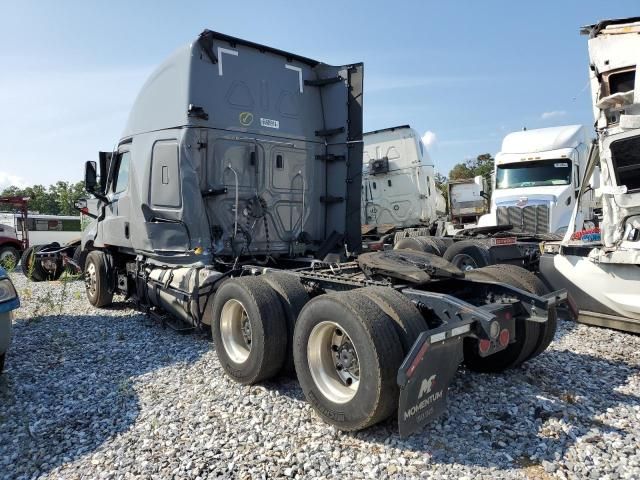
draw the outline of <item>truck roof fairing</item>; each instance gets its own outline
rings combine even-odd
[[[585,35],[589,35],[590,38],[593,38],[599,34],[603,30],[609,26],[614,25],[619,25],[630,24],[640,22],[640,17],[630,17],[626,18],[614,19],[609,19],[601,21],[595,24],[583,26],[580,30],[580,34]]]
[[[370,135],[379,133],[383,132],[392,131],[403,129],[411,129],[413,128],[409,125],[401,125],[399,126],[389,127],[381,129],[375,130],[368,132],[366,132],[362,135]]]
[[[556,150],[564,148],[573,148],[586,141],[586,131],[582,125],[571,125],[536,129],[514,132],[509,134],[504,138],[500,154],[513,153],[518,154],[539,152]]]
[[[283,71],[278,78],[270,78],[269,82],[290,83],[291,89],[302,92],[318,86],[313,84],[325,69],[333,67],[312,59],[206,29],[193,42],[178,49],[153,71],[141,89],[132,107],[121,141],[138,134],[167,129],[193,126],[237,131],[242,133],[267,134],[272,136],[322,141],[311,126],[301,121],[301,116],[314,100],[304,96],[302,100],[285,95],[277,100],[276,110],[284,117],[280,122],[279,130],[263,126],[258,118],[252,118],[251,125],[238,125],[237,116],[244,111],[251,113],[263,108],[263,100],[257,92],[269,86],[248,85],[252,68],[259,69],[274,59],[282,62]],[[252,58],[252,64],[242,60],[248,56]],[[256,52],[262,54],[264,59],[255,56]]]

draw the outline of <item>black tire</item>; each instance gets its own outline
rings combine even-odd
[[[442,257],[446,251],[447,249],[447,243],[443,240],[441,238],[435,237],[425,237],[426,240],[433,245],[433,246],[436,251],[434,253]]]
[[[321,295],[308,302],[299,316],[294,334],[294,359],[299,382],[307,399],[319,416],[326,422],[346,431],[353,431],[366,428],[387,418],[396,412],[399,394],[395,377],[403,359],[402,347],[393,325],[393,321],[369,298],[364,295],[352,295],[348,292]],[[326,389],[314,380],[311,363],[315,371],[328,362],[319,361],[320,356],[332,360],[333,349],[316,341],[317,349],[313,345],[323,328],[332,328],[349,339],[357,355],[359,368],[357,387],[351,394],[341,398],[325,394]],[[338,383],[337,370],[333,370],[333,375],[315,375],[319,378],[329,378],[343,390],[348,387]],[[328,365],[329,373],[333,367]]]
[[[354,290],[348,293],[352,295],[364,295],[372,300],[392,319],[395,329],[403,348],[403,354],[406,356],[417,339],[422,332],[428,329],[427,323],[422,316],[411,300],[392,288],[386,287],[367,287]]]
[[[32,246],[25,250],[21,258],[21,268],[24,275],[30,280],[36,282],[40,282],[46,279],[47,275],[39,262],[36,262],[34,254],[38,251],[41,246]]]
[[[469,338],[464,341],[463,347],[465,364],[472,370],[482,372],[499,372],[511,368],[515,368],[530,358],[536,348],[541,337],[541,331],[540,324],[528,321],[517,321],[515,325],[515,342],[511,343],[503,350],[487,357],[481,357],[478,351],[476,340]],[[464,273],[466,278],[494,281],[507,284],[523,290],[527,290],[526,286],[510,271],[499,269],[497,264]]]
[[[401,239],[395,244],[393,248],[394,250],[401,249],[406,249],[435,254],[436,255],[442,255],[438,250],[437,245],[433,242],[431,237],[419,236],[415,237],[406,237]]]
[[[283,372],[288,375],[295,375],[295,367],[293,359],[293,333],[295,329],[295,323],[303,307],[309,300],[309,295],[295,275],[279,272],[269,272],[261,277],[274,289],[278,297],[285,316],[287,327],[287,344],[285,361],[283,368]]]
[[[243,384],[253,384],[273,377],[280,371],[284,363],[287,349],[287,327],[284,312],[275,290],[261,277],[242,277],[225,281],[215,294],[211,318],[212,337],[220,363],[227,374],[236,381]],[[224,320],[221,315],[233,315],[226,310],[232,309],[238,302],[246,314],[250,328],[250,341],[247,345],[248,355],[242,360],[238,360],[236,355],[226,347],[231,340],[221,325]],[[223,334],[227,342],[223,338]]]
[[[5,361],[6,355],[6,353],[2,353],[1,355],[0,353],[0,374],[2,374],[4,370]]]
[[[87,268],[85,274],[86,292],[89,302],[94,306],[99,308],[107,306],[111,304],[113,300],[114,290],[109,279],[107,259],[105,253],[99,250],[92,250],[87,256],[86,262]]]
[[[519,280],[524,290],[537,295],[542,296],[550,293],[543,281],[532,272],[522,267],[508,264],[499,264],[492,267],[499,271],[508,272]],[[538,341],[533,351],[526,360],[534,358],[547,349],[554,338],[557,330],[557,311],[555,310],[549,314],[547,322],[539,324],[540,332]]]
[[[80,265],[80,273],[84,272],[84,267],[82,251],[82,248],[79,244],[73,252],[73,258],[72,256],[73,261],[79,265]],[[78,272],[73,272],[76,273]]]
[[[24,250],[20,261],[21,269],[25,277],[29,278],[29,267],[33,250],[33,247],[30,247],[25,250]]]
[[[514,265],[502,264],[486,266],[482,269],[494,275],[499,281],[528,292],[533,293],[537,293],[532,289],[532,285],[523,280],[522,271],[526,271]],[[533,353],[541,341],[543,334],[543,324],[531,322],[526,322],[523,329],[526,340],[523,347],[513,366],[517,366],[531,358]]]
[[[0,248],[0,266],[1,266],[8,270],[9,269],[13,270],[18,264],[20,260],[20,255],[19,251],[15,247],[8,245]]]
[[[465,240],[454,243],[448,247],[443,256],[444,259],[450,262],[462,270],[466,271],[487,266],[492,263],[489,247],[485,244],[476,240]]]

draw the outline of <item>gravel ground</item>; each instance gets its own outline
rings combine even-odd
[[[0,378],[0,478],[196,478],[219,477],[244,478],[278,477],[319,478],[488,478],[640,478],[640,337],[563,321],[551,349],[519,369],[498,376],[460,371],[452,387],[447,414],[420,434],[401,440],[394,420],[356,434],[343,434],[317,419],[295,381],[283,379],[252,387],[239,386],[225,377],[209,340],[203,335],[176,333],[155,323],[121,303],[108,310],[96,310],[86,302],[82,282],[29,284],[20,273],[12,276],[24,304],[18,312],[5,375]]]

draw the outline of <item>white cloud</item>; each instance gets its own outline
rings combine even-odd
[[[437,139],[436,135],[433,131],[427,130],[422,137],[422,141],[427,148],[431,148],[436,143]]]
[[[541,114],[541,119],[545,120],[564,116],[568,113],[567,112],[563,110],[555,110],[553,111],[545,112]]]
[[[0,171],[0,192],[6,188],[11,186],[15,186],[21,188],[27,187],[27,182],[21,177],[2,171]]]

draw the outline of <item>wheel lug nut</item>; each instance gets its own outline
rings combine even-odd
[[[337,364],[336,367],[337,370],[339,371],[343,370],[343,365],[341,364]]]

